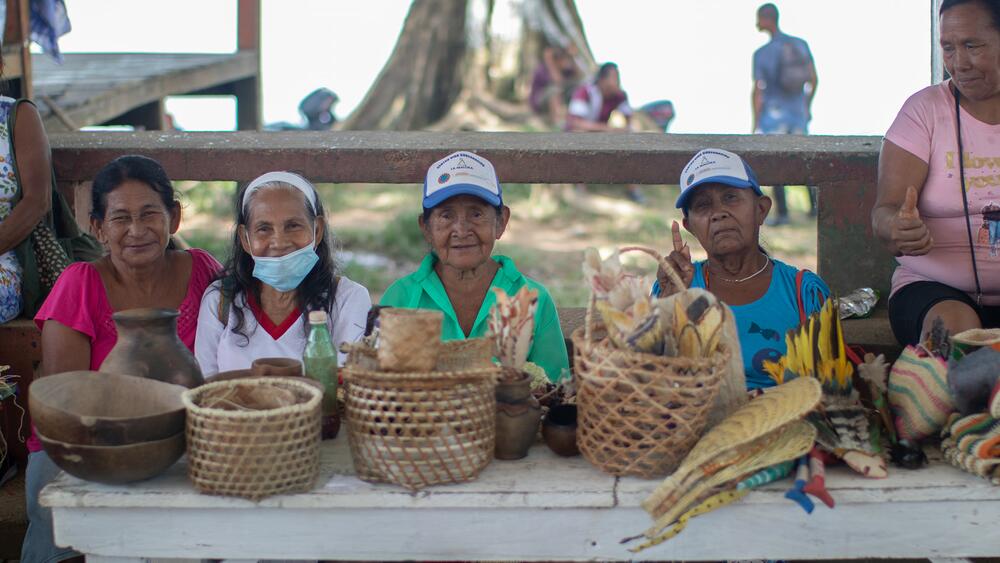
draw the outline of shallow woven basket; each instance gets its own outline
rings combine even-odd
[[[231,380],[209,383],[185,392],[182,399],[187,409],[186,430],[189,478],[201,493],[237,496],[257,500],[272,495],[310,490],[318,477],[319,470],[320,420],[322,391],[309,383],[289,378],[264,377]],[[262,410],[233,411],[203,406],[207,401],[240,386],[274,387],[292,392],[298,402],[291,406]]]
[[[496,404],[494,390],[499,371],[496,367],[445,372],[407,373],[373,371],[349,365],[342,370],[346,386],[346,417],[350,447],[357,476],[365,481],[395,483],[413,491],[436,484],[464,482],[473,479],[493,458],[495,439]]]
[[[574,348],[574,373],[578,380],[578,446],[584,457],[602,471],[619,476],[658,477],[671,473],[695,444],[704,430],[709,412],[713,407],[730,357],[725,350],[710,358],[667,357],[617,349],[605,338],[601,338],[602,328],[594,319],[594,299],[588,306],[585,324],[572,333]],[[621,251],[638,250],[656,257],[668,274],[677,275],[666,261],[650,249],[631,247]],[[678,277],[674,284],[683,286]]]
[[[442,341],[434,370],[440,372],[487,368],[493,367],[494,344],[491,338],[482,337],[459,340]],[[378,371],[377,349],[363,342],[344,343],[340,350],[347,354],[345,366],[352,366],[362,370]]]
[[[435,370],[440,372],[447,371],[458,371],[493,367],[494,343],[491,338],[482,337],[459,340],[446,341],[442,343]]]

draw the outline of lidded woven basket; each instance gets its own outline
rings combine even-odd
[[[462,482],[474,479],[493,458],[495,441],[496,403],[494,391],[500,369],[478,359],[463,369],[426,372],[388,372],[348,363],[342,370],[346,389],[345,414],[352,457],[358,477],[367,481],[392,483],[414,490],[437,484]],[[461,363],[453,355],[448,365],[456,366]]]
[[[186,430],[189,478],[201,493],[236,496],[257,500],[271,495],[309,491],[313,486],[319,474],[321,427],[321,390],[308,382],[286,377],[263,377],[231,380],[209,383],[185,392],[182,399],[187,409]],[[245,397],[260,398],[256,402],[259,408],[245,408]]]

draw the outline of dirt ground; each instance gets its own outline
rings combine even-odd
[[[584,249],[596,246],[604,255],[619,246],[642,245],[666,252],[670,245],[670,223],[682,217],[673,204],[677,194],[677,186],[644,186],[645,203],[639,205],[627,199],[621,186],[506,185],[504,195],[512,210],[510,225],[494,251],[513,257],[523,273],[545,284],[560,307],[585,306],[588,295],[581,281],[580,266]],[[346,275],[369,288],[375,300],[393,280],[414,270],[427,249],[417,225],[422,187],[415,185],[351,185],[319,186],[329,222],[338,240],[339,261]],[[231,201],[233,185],[189,184],[184,190],[187,198],[181,234],[192,245],[206,248],[223,261],[229,249],[232,228]],[[792,223],[778,227],[764,227],[761,236],[764,247],[776,258],[804,268],[816,270],[816,221],[805,216],[807,201],[804,189],[792,187],[788,192]],[[653,275],[653,265],[647,258],[633,258],[637,272]],[[697,260],[705,257],[696,240],[684,232]]]

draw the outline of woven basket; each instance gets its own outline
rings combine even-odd
[[[442,372],[489,368],[493,367],[494,344],[491,339],[483,337],[460,340],[445,341],[441,343],[434,371]],[[347,354],[345,366],[353,366],[364,371],[378,371],[377,349],[363,342],[341,344],[341,351]]]
[[[314,484],[319,472],[320,421],[322,392],[311,384],[291,378],[264,377],[231,380],[209,383],[185,392],[182,396],[187,412],[186,430],[189,478],[201,493],[237,496],[255,500],[277,494],[309,491]],[[210,406],[228,393],[254,388],[275,388],[293,394],[296,404],[262,410],[228,410]]]
[[[400,308],[386,308],[379,311],[380,334],[378,347],[376,351],[380,370],[399,372],[426,371],[434,369],[441,346],[441,336],[443,312],[432,310]]]
[[[729,359],[727,350],[708,358],[667,357],[613,348],[607,338],[602,338],[602,328],[594,319],[594,302],[593,297],[588,307],[585,323],[573,333],[575,375],[578,380],[578,446],[584,457],[602,471],[619,476],[627,475],[648,478],[666,475],[675,469],[700,437],[719,390]],[[656,257],[663,268],[676,279],[675,284],[682,288],[682,282],[667,261],[649,249],[630,247],[621,251],[638,250]]]
[[[491,338],[482,337],[460,340],[450,340],[442,343],[435,370],[441,372],[489,368],[493,367],[492,357],[494,356],[494,344]]]
[[[436,484],[463,482],[474,479],[493,458],[495,439],[496,405],[494,390],[499,371],[496,367],[446,372],[408,373],[374,371],[348,365],[342,370],[346,386],[346,417],[350,447],[357,476],[365,481],[394,483],[413,491]]]

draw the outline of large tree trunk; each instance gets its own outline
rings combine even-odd
[[[541,60],[543,49],[549,45],[576,46],[579,65],[587,75],[596,67],[573,0],[414,0],[392,55],[362,102],[344,123],[343,128],[358,130],[379,129],[402,130],[433,129],[441,130],[480,129],[500,130],[545,127],[544,123],[531,113],[526,101],[532,73]]]

